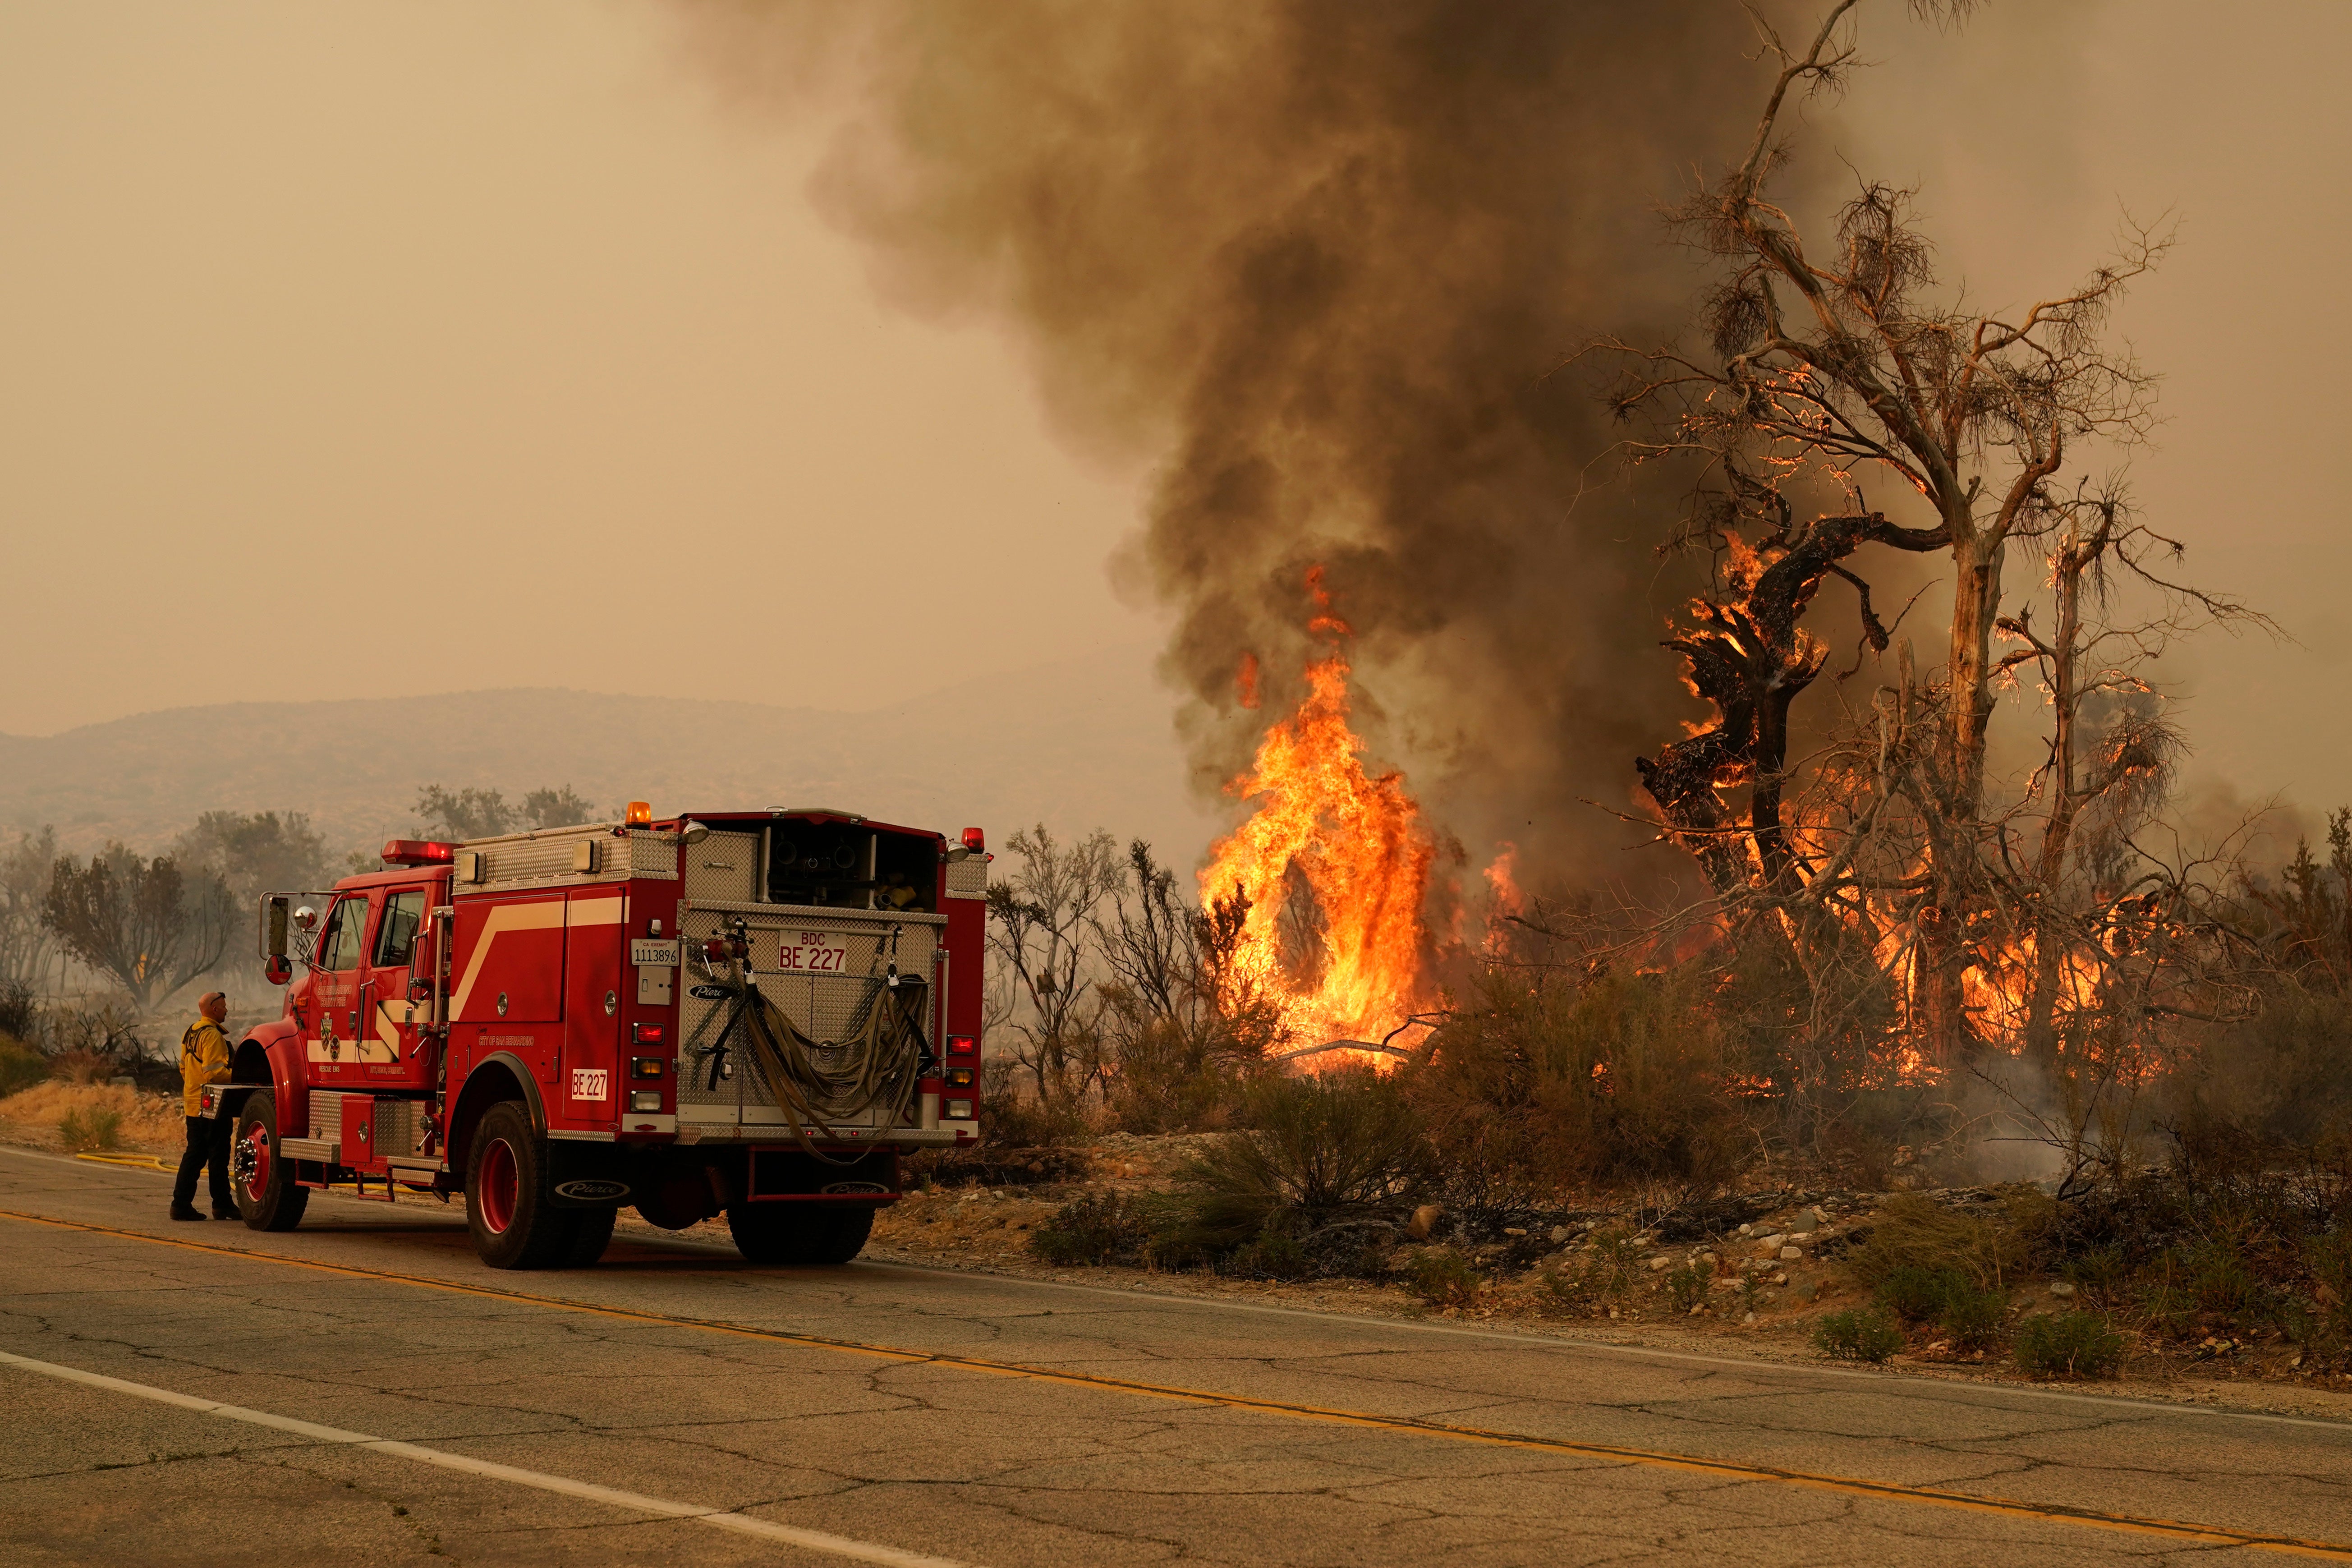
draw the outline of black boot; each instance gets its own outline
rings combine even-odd
[[[184,1204],[174,1204],[170,1212],[170,1217],[175,1221],[200,1221],[206,1217],[191,1205]]]

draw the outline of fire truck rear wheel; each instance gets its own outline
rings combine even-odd
[[[310,1190],[297,1184],[290,1167],[278,1152],[274,1091],[264,1089],[248,1096],[236,1121],[231,1147],[232,1181],[240,1215],[248,1227],[262,1231],[287,1231],[295,1228],[305,1213]]]
[[[779,1202],[740,1204],[726,1211],[730,1232],[744,1258],[752,1263],[793,1266],[835,1265],[848,1262],[859,1254],[870,1236],[875,1213],[874,1206]]]
[[[618,1212],[617,1206],[572,1211],[567,1216],[572,1224],[572,1238],[558,1266],[568,1268],[591,1267],[598,1261],[610,1243]]]
[[[491,1268],[521,1269],[544,1268],[563,1262],[575,1237],[574,1212],[554,1207],[548,1187],[546,1150],[521,1102],[506,1100],[494,1105],[484,1114],[474,1133],[467,1157],[467,1207],[469,1230],[478,1254]]]

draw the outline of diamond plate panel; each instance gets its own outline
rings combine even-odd
[[[702,842],[685,849],[685,899],[697,903],[719,902],[749,903],[755,898],[761,864],[761,837],[755,834],[711,832]]]
[[[949,864],[945,868],[945,895],[950,898],[976,900],[986,898],[989,859],[985,855],[976,855]]]

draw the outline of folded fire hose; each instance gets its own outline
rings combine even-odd
[[[903,1122],[931,1051],[922,1026],[928,987],[919,976],[898,973],[894,963],[887,975],[868,976],[866,993],[849,1033],[839,1041],[819,1042],[805,1035],[757,985],[754,974],[742,957],[709,965],[697,953],[693,962],[709,984],[727,993],[727,1005],[708,1016],[686,1047],[709,1066],[709,1088],[715,1089],[731,1053],[745,1061],[782,1113],[792,1136],[804,1152],[833,1163],[855,1163],[826,1155],[815,1148],[811,1132],[841,1142],[835,1126],[880,1110],[880,1127]],[[706,1045],[701,1038],[713,1021],[723,1019],[715,1038]]]

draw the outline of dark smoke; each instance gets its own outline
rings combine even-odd
[[[904,304],[938,313],[995,312],[1019,325],[1060,426],[1095,447],[1150,451],[1161,463],[1143,534],[1120,559],[1181,616],[1165,668],[1185,694],[1180,721],[1206,787],[1239,772],[1262,721],[1297,693],[1310,563],[1327,563],[1337,611],[1354,626],[1361,727],[1475,858],[1508,837],[1549,869],[1623,873],[1625,861],[1591,854],[1629,833],[1576,797],[1631,805],[1632,758],[1670,737],[1689,706],[1657,638],[1685,589],[1654,557],[1676,496],[1622,479],[1590,373],[1554,371],[1592,335],[1670,336],[1700,279],[1656,215],[1751,133],[1763,77],[1737,5],[1594,0],[1222,0],[1218,3],[867,0],[854,9],[751,5],[693,11],[708,57],[748,91],[781,96],[849,79],[856,98],[816,189],[828,213],[870,246],[883,286]],[[1265,674],[1265,708],[1240,708],[1235,670],[1254,652]]]

